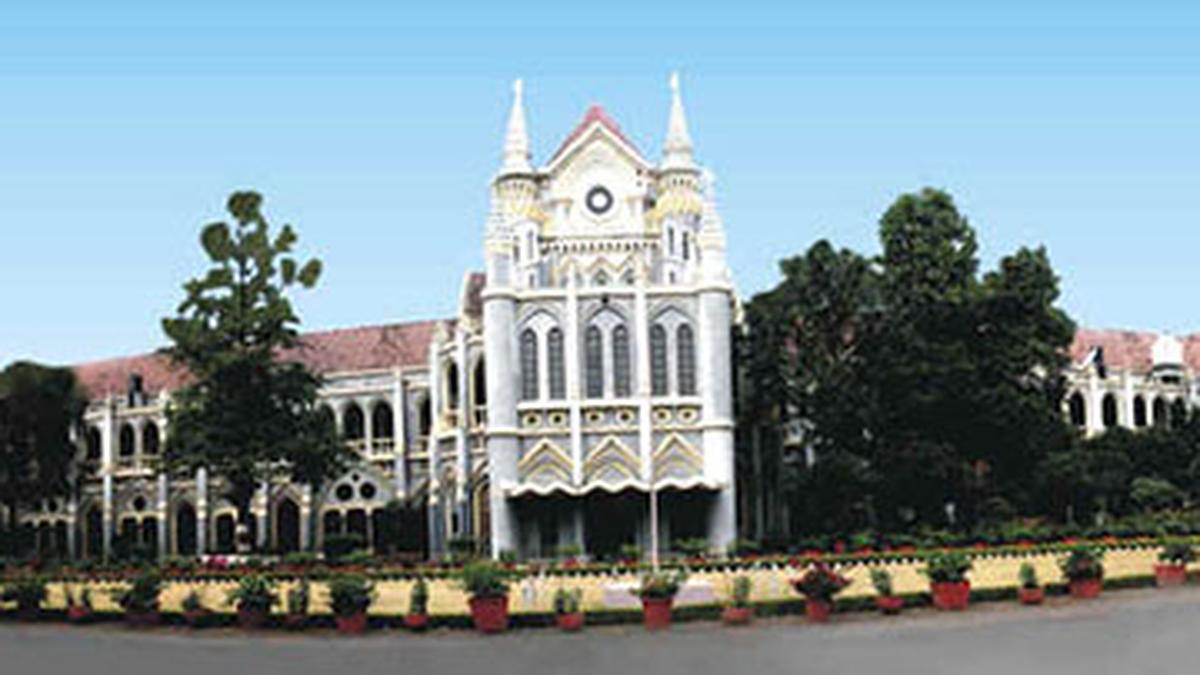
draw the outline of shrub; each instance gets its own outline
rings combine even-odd
[[[326,559],[332,563],[338,563],[343,558],[351,553],[364,547],[366,541],[358,534],[347,533],[345,534],[335,534],[327,536],[324,541],[323,550]]]
[[[143,572],[134,579],[126,589],[113,592],[114,600],[128,613],[141,613],[152,612],[158,609],[161,590],[161,579],[157,573],[152,570]]]
[[[1163,548],[1158,557],[1161,562],[1179,565],[1184,565],[1193,562],[1196,558],[1195,548],[1189,543],[1177,541],[1163,543]]]
[[[641,579],[639,586],[634,593],[644,599],[670,599],[675,597],[686,581],[688,574],[684,569],[677,569],[679,570],[654,572],[644,575]]]
[[[269,613],[271,609],[278,601],[274,582],[261,575],[251,575],[240,578],[238,586],[227,594],[227,602],[234,605],[240,610],[255,612]]]
[[[751,606],[750,599],[752,591],[752,581],[749,576],[739,575],[732,580],[731,585],[730,606],[737,608],[745,608]]]
[[[1025,562],[1020,566],[1018,575],[1021,588],[1030,589],[1036,589],[1040,587],[1039,580],[1034,566],[1030,562]]]
[[[503,564],[510,565],[517,563],[517,556],[515,552],[511,550],[506,549],[499,551],[497,557],[499,562]]]
[[[565,588],[559,588],[556,592],[553,598],[554,608],[555,613],[560,615],[565,614],[574,614],[580,611],[582,592],[580,589],[576,588],[569,589]]]
[[[508,592],[508,582],[512,575],[509,571],[491,561],[481,560],[471,562],[463,566],[458,572],[458,582],[466,593],[474,598],[506,596]]]
[[[728,547],[727,552],[730,556],[738,557],[756,554],[760,553],[761,549],[761,545],[756,541],[745,539],[737,539]]]
[[[429,593],[427,583],[424,578],[418,578],[414,584],[410,592],[409,609],[409,614],[414,615],[426,615],[428,607]]]
[[[1076,546],[1060,562],[1060,567],[1065,578],[1069,581],[1080,581],[1094,579],[1102,579],[1104,571],[1103,564],[1103,551],[1087,546]]]
[[[328,583],[331,608],[335,615],[343,617],[352,616],[366,611],[372,603],[375,597],[375,590],[373,584],[361,575],[342,574],[333,576]]]
[[[972,561],[965,554],[954,552],[933,554],[927,557],[923,572],[933,583],[954,583],[966,580],[966,576],[973,566]]]
[[[643,555],[643,552],[641,547],[635,544],[625,544],[620,546],[619,552],[620,556],[623,560],[627,560],[636,561],[641,559]]]
[[[676,540],[673,545],[674,550],[688,558],[702,558],[708,554],[709,550],[709,544],[706,538],[690,538],[684,539]]]
[[[558,559],[568,560],[580,557],[583,553],[582,547],[577,544],[565,544],[557,546],[555,552]]]
[[[889,571],[883,568],[872,568],[870,571],[870,578],[873,586],[880,597],[890,597],[894,595],[894,588],[892,575]]]
[[[318,563],[319,559],[317,555],[311,552],[291,552],[283,556],[281,560],[283,564],[295,567],[305,567],[312,566]]]
[[[199,594],[196,590],[192,590],[185,597],[181,603],[181,607],[184,612],[198,612],[207,611],[207,608],[204,604]]]
[[[477,549],[475,540],[471,537],[462,536],[449,539],[447,543],[447,548],[452,559],[457,560],[466,560],[475,557]]]
[[[309,609],[310,599],[310,584],[307,579],[303,579],[288,590],[286,596],[286,612],[290,615],[307,615]]]
[[[824,563],[818,562],[813,564],[801,577],[792,581],[793,588],[808,599],[827,602],[832,600],[834,596],[842,591],[851,582]]]
[[[4,601],[16,602],[19,608],[29,610],[38,609],[47,596],[47,587],[45,579],[38,577],[32,577],[19,580],[6,587],[1,597]]]

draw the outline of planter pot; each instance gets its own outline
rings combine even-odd
[[[1089,579],[1073,580],[1069,583],[1070,593],[1073,597],[1077,598],[1086,599],[1095,598],[1100,595],[1103,585],[1102,579],[1097,578]]]
[[[832,611],[832,602],[827,600],[805,599],[805,610],[807,618],[814,623],[823,623],[827,622]]]
[[[581,612],[556,614],[556,624],[558,628],[566,632],[577,632],[581,630],[584,624],[584,614]]]
[[[346,635],[355,635],[364,634],[367,629],[367,616],[365,612],[359,612],[351,615],[339,615],[335,617],[336,628],[339,633]]]
[[[239,627],[246,630],[255,630],[263,628],[266,624],[268,619],[268,611],[258,608],[238,608],[237,617]]]
[[[488,634],[500,633],[506,630],[508,626],[508,597],[504,596],[478,597],[472,597],[469,601],[470,610],[475,628],[480,632]]]
[[[284,625],[287,629],[294,630],[299,630],[304,628],[307,622],[308,617],[307,614],[297,613],[289,613],[284,615]]]
[[[184,611],[182,615],[186,624],[193,629],[204,627],[208,622],[212,612],[205,610],[194,610],[192,611]]]
[[[722,621],[727,625],[746,625],[750,623],[754,615],[754,608],[750,606],[744,607],[739,607],[729,606],[722,609]]]
[[[883,614],[890,615],[899,614],[903,608],[905,603],[903,597],[892,595],[890,596],[881,596],[876,598],[876,606]]]
[[[965,580],[957,582],[935,582],[931,584],[931,593],[934,606],[939,610],[958,611],[964,610],[969,606],[970,582]]]
[[[1157,587],[1171,587],[1183,585],[1187,579],[1187,572],[1186,565],[1180,564],[1157,564],[1154,569]]]
[[[428,626],[429,619],[428,614],[422,613],[417,614],[409,613],[404,616],[403,623],[407,629],[417,632],[424,631]]]
[[[642,597],[644,626],[648,630],[661,630],[670,628],[672,621],[672,612],[673,598],[652,598]]]
[[[1019,602],[1023,605],[1040,605],[1043,601],[1045,596],[1045,592],[1044,588],[1040,587],[1029,588],[1025,587],[1019,587],[1017,593]]]
[[[160,622],[160,614],[158,610],[150,610],[146,611],[127,611],[125,615],[125,620],[127,625],[140,628],[157,626]]]
[[[67,617],[69,622],[76,623],[86,623],[91,617],[92,613],[89,608],[79,605],[72,605],[67,608]]]

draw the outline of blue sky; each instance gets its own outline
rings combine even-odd
[[[46,1],[5,7],[0,28],[0,362],[27,357],[62,363],[140,352],[162,344],[159,319],[173,310],[183,281],[203,268],[196,236],[201,225],[219,217],[228,192],[249,187],[265,193],[270,217],[297,226],[305,249],[324,258],[327,273],[317,291],[298,298],[305,326],[316,329],[452,315],[463,271],[479,267],[488,182],[497,165],[512,78],[523,76],[536,158],[543,161],[593,101],[602,103],[649,157],[657,159],[668,113],[668,72],[679,68],[698,157],[716,172],[734,272],[744,296],[765,288],[776,279],[776,261],[822,239],[874,252],[877,217],[897,194],[930,185],[949,189],[979,230],[985,265],[1020,245],[1046,244],[1063,281],[1065,307],[1083,324],[1183,332],[1200,330],[1197,260],[1200,242],[1200,11],[1194,3],[1023,2],[983,3],[556,3],[305,3],[70,3]]]

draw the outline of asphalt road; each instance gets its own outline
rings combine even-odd
[[[592,628],[574,636],[543,629],[519,631],[493,637],[444,630],[421,636],[390,631],[346,639],[330,633],[248,636],[229,629],[196,634],[177,628],[138,633],[115,625],[77,627],[55,624],[0,624],[0,674],[141,675],[224,675],[429,673],[497,675],[543,673],[595,674],[684,673],[688,675],[758,673],[914,674],[963,673],[1145,674],[1195,672],[1200,652],[1200,587],[1167,591],[1145,590],[1110,592],[1095,602],[1054,599],[1043,608],[1021,608],[1012,603],[981,604],[965,614],[946,615],[922,609],[894,619],[867,615],[840,616],[830,625],[812,626],[797,617],[761,622],[749,628],[729,629],[712,622],[678,625],[669,633],[649,634],[634,626]]]

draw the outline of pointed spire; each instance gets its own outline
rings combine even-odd
[[[533,171],[530,161],[530,147],[523,104],[523,82],[520,78],[513,82],[513,101],[509,117],[503,152],[503,161],[500,174],[529,173]]]
[[[673,72],[670,77],[670,86],[672,98],[668,128],[664,148],[662,169],[695,169],[692,154],[692,143],[688,129],[682,102],[678,72]]]

